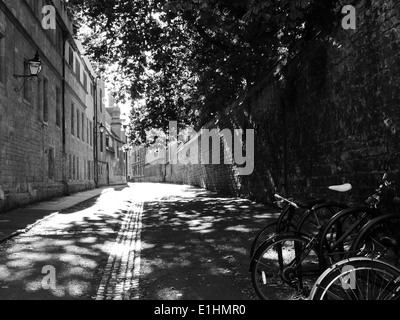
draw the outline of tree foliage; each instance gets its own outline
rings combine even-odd
[[[76,18],[75,23],[80,37],[87,50],[87,54],[96,61],[108,75],[108,81],[113,84],[113,93],[117,99],[130,98],[143,103],[134,103],[132,108],[130,129],[132,142],[138,144],[145,142],[146,131],[150,129],[167,129],[169,120],[177,120],[181,126],[192,125],[199,127],[212,116],[223,110],[247,88],[264,77],[278,61],[284,62],[301,49],[302,42],[317,36],[332,25],[333,17],[338,0],[172,0],[70,0],[69,5]]]

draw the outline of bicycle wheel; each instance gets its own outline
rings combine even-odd
[[[297,209],[291,206],[287,212],[281,214],[277,220],[277,229],[276,231],[281,233],[291,231],[289,230],[295,231],[296,225],[299,219],[297,218],[302,216],[309,209],[301,208],[297,208]]]
[[[362,228],[359,234],[354,241],[350,250],[356,254],[359,255],[371,257],[385,261],[398,267],[400,264],[400,252],[399,243],[400,229],[400,214],[386,214],[373,219]]]
[[[259,232],[254,239],[250,251],[250,257],[253,257],[254,253],[261,243],[267,240],[274,234],[281,232],[285,232],[293,230],[294,231],[296,227],[291,222],[295,213],[296,209],[290,205],[286,205],[281,212],[279,216],[275,221],[268,224],[263,228]]]
[[[395,291],[399,289],[399,283],[400,270],[391,265],[379,260],[363,257],[354,257],[342,261],[336,264],[324,272],[318,279],[312,289],[309,299],[312,300],[376,300],[399,299],[399,293]]]
[[[347,205],[333,202],[328,202],[326,203],[318,204],[311,209],[304,213],[297,225],[296,231],[312,236],[318,234],[322,228],[326,225],[333,216],[341,210],[347,208]]]
[[[350,208],[342,210],[333,216],[329,221],[324,228],[319,241],[318,251],[320,256],[321,269],[325,269],[334,263],[348,257],[350,247],[363,226],[371,219],[378,214],[376,211],[368,208],[360,207],[355,208]]]
[[[256,252],[252,260],[250,269],[253,287],[259,298],[263,300],[289,300],[297,298],[302,292],[305,297],[320,274],[317,254],[313,247],[306,248],[311,241],[311,238],[299,234],[291,233],[277,235],[262,244]]]
[[[256,251],[256,250],[261,244],[262,243],[266,241],[274,235],[280,232],[277,229],[278,221],[275,221],[268,224],[261,230],[260,231],[254,239],[251,248],[250,253],[250,257],[254,257],[253,256]],[[283,231],[293,231],[296,229],[295,225],[289,223],[286,230]]]

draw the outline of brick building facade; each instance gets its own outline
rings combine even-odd
[[[95,72],[87,58],[82,55],[82,46],[73,37],[73,27],[71,17],[62,0],[0,0],[0,212],[33,202],[96,187],[96,164],[98,159],[95,145],[98,141],[96,129],[97,120],[106,124],[104,103],[101,103],[105,93],[104,83]],[[29,73],[28,60],[34,56],[37,51],[44,66],[38,77],[26,78],[16,78],[12,75],[25,75]],[[52,5],[56,10],[56,29],[45,29],[42,25],[42,20],[45,15],[42,11],[44,5]],[[114,182],[123,183],[127,180],[120,176]]]

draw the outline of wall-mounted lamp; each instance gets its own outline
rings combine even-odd
[[[100,133],[104,133],[105,129],[105,128],[101,122],[99,128]]]
[[[13,89],[17,92],[20,91],[24,86],[28,78],[37,77],[38,77],[39,74],[42,68],[43,64],[39,57],[38,51],[37,51],[33,59],[28,60],[29,69],[30,73],[29,75],[19,75],[13,74],[14,78],[25,78],[25,79],[22,85],[19,89]]]

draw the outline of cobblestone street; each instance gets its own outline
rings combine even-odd
[[[273,217],[274,213],[263,206],[244,199],[224,198],[203,189],[180,185],[141,183],[119,188],[47,217],[26,232],[7,241],[2,244],[0,282],[0,299],[53,299],[142,300],[251,300],[255,299],[249,275],[249,247],[256,232],[267,219]],[[42,286],[47,274],[42,269],[47,265],[55,268],[55,286],[48,288]]]

